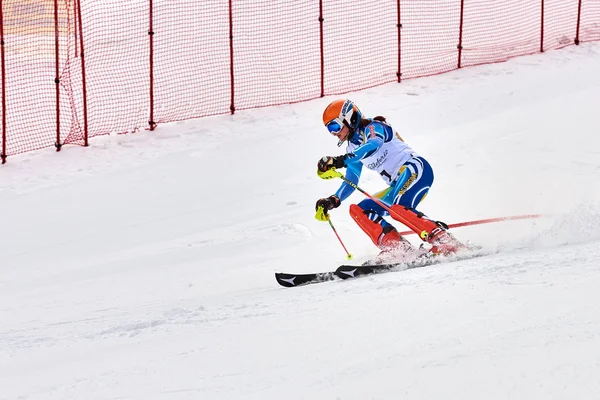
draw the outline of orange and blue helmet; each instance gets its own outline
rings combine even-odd
[[[345,125],[349,127],[351,133],[357,129],[362,118],[362,114],[356,105],[351,100],[345,99],[339,99],[341,100],[336,100],[329,104],[324,111],[323,116],[323,122],[330,133],[335,134],[339,132],[343,127]]]

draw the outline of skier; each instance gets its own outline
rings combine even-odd
[[[455,252],[462,246],[447,230],[447,225],[441,222],[435,222],[416,210],[417,205],[425,198],[432,184],[434,177],[430,164],[405,143],[386,121],[385,117],[364,118],[358,107],[351,100],[335,100],[327,106],[323,114],[323,123],[330,133],[338,138],[338,147],[347,142],[346,154],[338,156],[325,156],[318,161],[318,175],[326,180],[333,177],[326,172],[341,168],[346,168],[345,178],[357,186],[363,166],[378,173],[389,187],[372,196],[380,201],[368,198],[349,206],[350,215],[381,251],[380,255],[398,257],[412,253],[416,250],[408,240],[401,236],[395,227],[382,217],[389,215],[406,225],[432,246],[430,250],[432,254],[450,254]],[[317,219],[324,221],[329,219],[328,211],[338,207],[356,188],[344,181],[335,194],[316,202]]]

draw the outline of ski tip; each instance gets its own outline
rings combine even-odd
[[[281,273],[275,273],[275,277],[277,281],[281,286],[288,287],[293,287],[297,286],[296,282],[297,276],[293,274]]]
[[[323,273],[293,274],[285,273],[275,273],[275,277],[277,281],[281,286],[288,287],[294,287],[314,283],[322,282],[331,280],[335,279],[334,272],[325,272]]]

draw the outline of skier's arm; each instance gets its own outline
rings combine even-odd
[[[362,171],[363,164],[357,159],[352,159],[352,161],[346,161],[346,169],[347,167],[345,178],[357,185]],[[335,194],[335,195],[341,202],[347,198],[354,192],[355,188],[344,181]]]
[[[332,157],[324,157],[319,161],[318,170],[324,172],[331,168],[347,168],[346,177],[351,183],[357,184],[361,174],[363,166],[361,160],[371,155],[378,150],[384,143],[386,139],[391,140],[391,133],[386,130],[383,124],[379,123],[371,123],[365,127],[364,132],[366,141],[351,152],[346,153],[344,156]],[[355,188],[344,182],[337,191],[335,195],[340,201],[344,200],[354,192]]]
[[[390,135],[390,133],[385,130],[383,124],[377,123],[371,123],[365,128],[366,142],[359,146],[351,153],[346,156],[347,160],[355,161],[363,159],[371,155],[379,149],[384,143],[386,139],[386,135]],[[391,137],[387,139],[390,141]]]

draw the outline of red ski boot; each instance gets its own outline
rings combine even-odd
[[[388,224],[382,231],[378,247],[382,250],[379,254],[372,262],[379,264],[403,261],[408,256],[413,254],[416,250],[412,244],[408,240],[401,236],[397,230],[392,226]]]
[[[433,230],[427,240],[432,246],[430,250],[431,254],[442,255],[449,255],[455,253],[465,247],[457,240],[445,229],[444,224],[438,221],[439,228]]]

